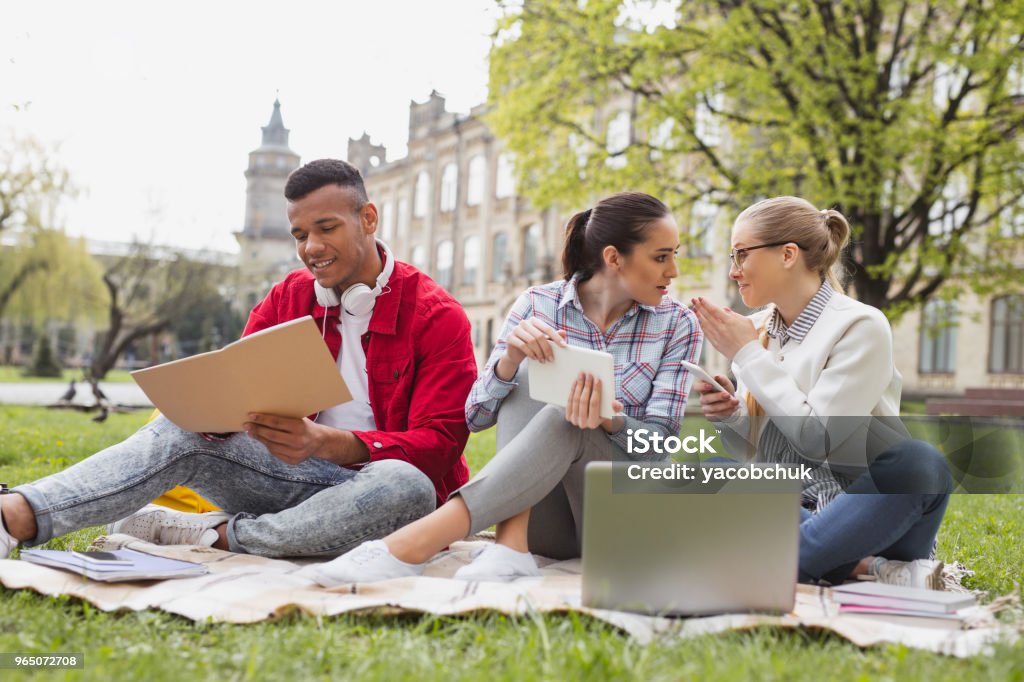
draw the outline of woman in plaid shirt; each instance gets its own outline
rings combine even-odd
[[[455,576],[473,580],[507,580],[539,574],[532,552],[561,559],[580,556],[583,471],[589,461],[627,459],[628,432],[642,428],[666,437],[678,435],[691,379],[680,361],[696,361],[704,338],[693,313],[668,295],[670,283],[677,275],[678,228],[667,207],[658,199],[638,192],[614,194],[569,220],[563,254],[564,280],[528,289],[515,302],[488,362],[471,390],[466,407],[468,426],[475,432],[497,424],[497,454],[481,471],[434,512],[380,540],[368,542],[316,570],[317,581],[327,586],[421,574],[425,562],[452,542],[497,524],[497,539]],[[614,356],[616,387],[605,387],[591,375],[581,375],[570,388],[567,409],[530,400],[525,363],[553,361],[552,343],[604,350]],[[616,417],[600,418],[601,393],[614,389]]]

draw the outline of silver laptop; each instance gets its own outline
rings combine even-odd
[[[611,462],[588,463],[585,473],[584,512],[582,551],[582,604],[589,607],[632,611],[660,615],[705,615],[730,612],[789,612],[794,606],[798,567],[800,480],[761,482],[754,486],[748,481],[731,481],[714,495],[672,491],[673,483],[658,481],[643,484],[658,492],[637,493],[613,491],[613,466]]]

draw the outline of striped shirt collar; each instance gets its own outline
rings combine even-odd
[[[766,331],[769,336],[780,340],[780,345],[784,345],[791,339],[799,343],[803,342],[807,334],[820,316],[828,302],[834,294],[834,290],[828,282],[824,281],[819,289],[790,327],[783,321],[777,307],[775,308],[769,320]]]
[[[558,305],[559,309],[571,304],[579,311],[583,311],[582,305],[579,299],[577,287],[580,274],[577,272],[568,280],[563,285],[562,294]],[[627,318],[633,316],[639,308],[652,313],[656,311],[656,306],[638,303],[634,301],[633,305],[626,312],[623,317]]]

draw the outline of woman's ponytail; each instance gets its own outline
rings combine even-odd
[[[563,250],[562,259],[564,278],[569,281],[575,272],[584,272],[586,268],[585,261],[586,247],[586,228],[594,209],[588,209],[577,213],[571,217],[567,224],[565,242]]]
[[[823,276],[835,290],[842,291],[843,287],[842,282],[843,277],[841,257],[843,251],[849,242],[850,236],[850,227],[844,215],[835,209],[826,209],[821,212],[823,216],[825,229],[828,239],[825,248],[825,256],[822,264],[824,268]]]

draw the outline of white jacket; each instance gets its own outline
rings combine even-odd
[[[737,396],[740,400],[738,411],[721,423],[723,441],[728,452],[739,454],[750,450],[746,443],[750,435],[746,398],[748,391],[764,409],[773,421],[800,456],[819,461],[827,454],[830,465],[864,465],[870,416],[892,417],[899,414],[902,379],[894,364],[892,331],[884,313],[835,291],[802,342],[792,339],[781,348],[777,339],[769,337],[769,345],[765,349],[757,339],[745,345],[734,356],[732,368],[737,380]],[[772,307],[749,316],[760,331],[772,313]],[[762,422],[752,443],[757,443],[764,426]]]

